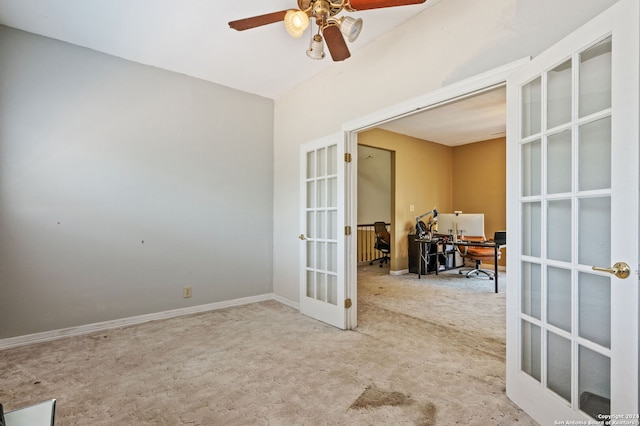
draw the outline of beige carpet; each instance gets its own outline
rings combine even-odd
[[[504,284],[499,294],[493,293],[493,282],[485,279],[467,279],[456,274],[431,275],[420,280],[413,274],[397,277],[378,275],[386,269],[366,266],[359,271],[359,329],[344,332],[311,319],[278,302],[270,301],[124,328],[111,331],[0,351],[0,400],[8,410],[51,398],[57,398],[57,425],[483,425],[535,425],[534,421],[506,398],[504,388],[505,337],[504,325],[505,303]]]

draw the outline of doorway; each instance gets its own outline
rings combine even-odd
[[[380,271],[387,273],[390,269],[390,261],[389,256],[396,250],[391,245],[386,234],[382,237],[389,246],[390,253],[386,253],[380,250],[376,227],[376,223],[383,222],[390,236],[393,226],[393,213],[395,208],[393,188],[394,182],[393,162],[394,158],[393,151],[359,144],[357,153],[358,159],[357,184],[358,188],[357,203],[358,218],[357,225],[357,257],[358,265],[371,265],[378,266]]]
[[[431,94],[417,101],[415,100],[391,110],[345,125],[345,133],[346,149],[351,152],[357,152],[358,144],[362,142],[364,132],[370,131],[377,132],[396,133],[395,129],[381,127],[392,126],[394,121],[398,119],[413,116],[418,112],[435,110],[458,101],[503,88],[507,77],[512,71],[526,61],[519,61],[502,68]],[[414,157],[405,164],[412,164],[412,167],[401,167],[398,153],[393,146],[376,146],[380,148],[394,150],[395,161],[394,176],[395,181],[393,202],[395,205],[391,220],[394,225],[393,239],[392,244],[395,248],[395,257],[392,261],[392,268],[400,270],[399,262],[404,261],[405,265],[401,269],[408,269],[407,235],[415,228],[415,217],[439,204],[446,211],[452,211],[454,203],[451,193],[452,186],[437,186],[434,190],[442,199],[424,201],[426,205],[419,205],[398,192],[401,185],[398,174],[407,173],[407,181],[416,185],[417,189],[407,191],[410,196],[426,189],[420,183],[442,177],[443,173],[439,171],[433,176],[422,178],[411,174],[418,170],[428,169],[431,164],[429,158]],[[353,301],[352,308],[348,311],[350,328],[357,328],[358,314],[358,286],[356,249],[354,245],[347,253],[347,266],[346,270],[347,288],[346,296]],[[379,285],[369,292],[370,297],[367,301],[363,290],[362,297],[363,308],[371,300],[384,297],[384,285]],[[357,206],[347,206],[347,220],[357,224]],[[358,180],[353,176],[348,186],[352,194],[358,194]],[[433,144],[433,150],[448,151],[451,164],[451,147],[440,144]],[[409,276],[403,275],[396,277],[387,275],[384,279],[401,280]],[[442,312],[442,318],[451,318],[451,313]],[[451,185],[452,170],[449,170],[447,179]],[[465,328],[465,323],[474,322],[460,320],[459,325]],[[398,212],[402,215],[402,221],[397,220]],[[402,260],[398,260],[400,253],[405,253]],[[490,291],[485,294],[495,297],[494,293]],[[357,161],[353,170],[359,169]],[[493,139],[501,135],[492,134]],[[504,110],[501,117],[504,121]],[[371,144],[364,141],[365,146]],[[503,126],[499,131],[505,131]],[[417,102],[421,106],[416,108]]]
[[[407,321],[406,333],[411,341],[432,342],[428,350],[417,350],[416,359],[434,361],[434,352],[454,354],[466,365],[491,365],[492,373],[464,370],[472,376],[483,376],[480,393],[490,394],[492,389],[503,389],[505,381],[505,324],[506,298],[503,284],[499,295],[493,293],[493,281],[486,279],[466,279],[455,270],[418,279],[416,274],[408,272],[409,245],[417,217],[436,207],[443,213],[453,212],[457,208],[453,180],[457,169],[453,165],[462,161],[479,162],[478,151],[495,158],[493,145],[500,145],[502,188],[505,180],[506,148],[504,136],[506,95],[503,86],[499,86],[486,93],[498,93],[502,126],[457,146],[438,143],[408,135],[392,122],[358,133],[358,148],[376,146],[376,152],[392,149],[395,159],[394,178],[396,183],[394,195],[395,205],[392,216],[395,231],[393,269],[381,271],[377,265],[359,264],[357,282],[361,328],[368,334],[378,336],[379,330],[390,328],[401,318]],[[470,207],[489,198],[493,204],[494,194],[487,195],[487,187],[477,182],[461,198],[469,197],[478,191],[480,197],[461,208],[466,212],[484,212],[484,207]],[[467,109],[464,98],[455,107],[453,102],[411,117],[418,125],[427,126],[428,116],[445,109]],[[438,382],[437,375],[456,376],[458,370],[453,364],[443,360],[439,362],[431,380]],[[470,107],[467,114],[459,113],[458,118],[463,121],[476,122],[482,119],[482,107],[478,104],[475,114]],[[369,166],[370,159],[359,154],[357,176],[361,176],[361,169]],[[501,227],[505,225],[505,194],[503,189],[501,196]],[[362,217],[362,185],[358,183],[358,218]],[[464,340],[465,351],[449,346],[459,338]],[[512,420],[523,424],[534,424],[526,415]],[[493,398],[505,400],[505,406],[515,408],[503,393]],[[408,380],[391,382],[400,389],[406,389]],[[486,170],[493,172],[495,168],[485,163]],[[459,135],[451,137],[454,142],[464,138]],[[434,336],[441,336],[443,340],[433,341]],[[415,368],[413,364],[405,364],[407,369]],[[468,182],[467,176],[459,176],[463,181]],[[467,98],[476,101],[481,96]],[[454,130],[462,130],[461,126],[454,126]],[[487,212],[487,219],[495,215]],[[470,377],[468,383],[475,380]],[[477,173],[477,166],[472,169]]]
[[[506,229],[506,141],[505,137],[506,115],[506,89],[502,84],[489,90],[463,97],[410,116],[404,117],[358,133],[358,229],[363,228],[368,219],[391,222],[393,251],[390,272],[397,275],[416,271],[409,268],[414,258],[408,253],[413,245],[408,235],[414,235],[416,220],[435,209],[441,213],[460,211],[467,213],[483,213],[485,217],[485,235],[491,238],[495,232]],[[388,163],[379,164],[384,152],[393,157],[393,173],[390,177],[380,175],[389,171]],[[379,210],[381,200],[390,196],[393,206],[389,212]],[[363,263],[360,242],[358,248],[358,262]],[[391,188],[387,182],[393,182]]]

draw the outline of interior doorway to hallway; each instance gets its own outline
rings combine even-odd
[[[358,148],[358,172],[357,176],[358,185],[357,196],[358,214],[357,239],[358,265],[364,265],[375,264],[388,273],[390,269],[390,261],[386,258],[394,254],[395,248],[389,244],[389,253],[379,250],[375,226],[376,222],[382,222],[386,224],[387,231],[391,234],[393,227],[393,222],[395,206],[393,189],[394,185],[393,161],[394,157],[392,151],[360,144]]]
[[[402,103],[387,107],[367,116],[345,123],[343,129],[345,148],[348,152],[356,153],[358,144],[376,146],[362,140],[370,130],[399,133],[398,129],[388,129],[382,128],[398,122],[402,119],[420,115],[431,110],[441,110],[440,108],[505,86],[507,77],[523,64],[529,62],[528,57],[519,60],[448,86],[433,91]],[[351,329],[358,327],[358,281],[357,277],[358,267],[355,239],[350,239],[348,244],[345,268],[345,296],[351,308],[347,310],[346,328]],[[357,174],[358,166],[357,161],[350,169],[346,183],[345,216],[347,223],[357,224],[358,207],[357,202]],[[418,185],[425,182],[430,183],[428,179],[415,178],[415,171],[433,170],[429,158],[414,157],[412,167],[403,168],[398,158],[397,149],[395,149],[395,188],[407,188],[397,180],[400,173],[406,173],[411,177],[408,181]],[[415,226],[415,215],[407,215],[402,222],[412,230]],[[394,218],[394,229],[392,238],[398,239],[400,226]],[[396,255],[407,252],[396,245],[395,250]],[[395,202],[397,206],[401,204],[396,191]],[[411,205],[404,199],[402,206]],[[396,206],[394,213],[401,210]],[[414,210],[418,211],[420,207],[416,206]],[[400,232],[400,240],[404,239]],[[409,261],[405,256],[406,265]],[[412,162],[407,159],[407,164]]]
[[[442,213],[464,212],[485,214],[485,236],[492,237],[494,232],[506,229],[506,140],[505,136],[506,114],[506,92],[503,85],[451,100],[422,112],[385,123],[358,133],[357,192],[358,226],[382,220],[390,224],[392,253],[390,272],[399,275],[409,272],[409,235],[414,233],[416,217],[435,208]],[[362,264],[364,259],[358,253],[358,263]]]

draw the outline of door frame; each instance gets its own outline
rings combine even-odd
[[[357,153],[358,133],[394,120],[431,109],[506,85],[507,77],[522,65],[530,61],[530,56],[521,59],[433,91],[409,100],[378,111],[343,124],[342,129],[345,136],[345,152]],[[357,261],[356,244],[348,238],[345,245],[345,274],[346,284],[345,295],[352,300],[352,309],[349,309],[347,322],[349,330],[357,327]],[[353,159],[350,170],[345,179],[345,223],[354,227],[357,223],[357,155],[352,155]]]

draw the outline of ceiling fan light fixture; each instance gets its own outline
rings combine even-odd
[[[342,33],[350,43],[351,42],[355,41],[358,37],[362,29],[363,23],[361,18],[356,19],[351,17],[346,16],[339,19],[339,26]]]
[[[307,49],[306,53],[309,58],[316,60],[320,60],[325,57],[324,48],[324,42],[322,36],[318,34],[315,34],[310,43],[309,49]]]
[[[300,38],[303,33],[309,25],[309,18],[306,13],[300,10],[288,10],[285,15],[284,22],[285,28],[288,33],[295,38]]]
[[[287,32],[294,38],[300,38],[310,24],[310,20],[314,21],[318,28],[318,37],[313,37],[314,31],[309,31],[312,39],[306,54],[313,59],[323,59],[325,46],[334,62],[342,61],[348,59],[351,55],[346,42],[354,42],[358,37],[363,27],[363,20],[349,17],[337,17],[342,11],[353,12],[365,10],[388,8],[399,6],[422,4],[427,0],[296,0],[297,8],[288,9],[231,21],[227,24],[234,30],[241,31],[279,22],[283,23]]]

